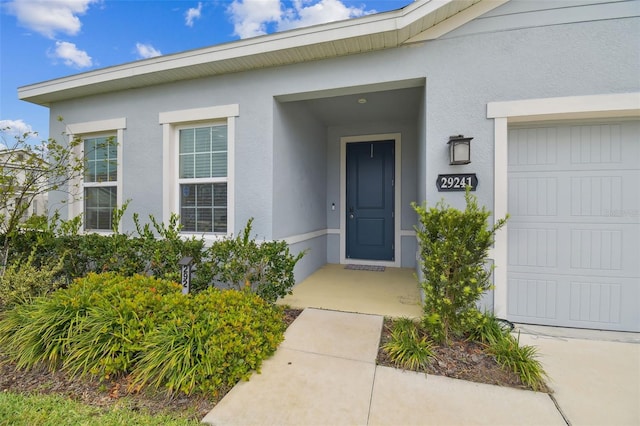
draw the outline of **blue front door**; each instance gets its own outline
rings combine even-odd
[[[394,140],[384,141],[349,143],[346,147],[346,174],[347,178],[346,199],[346,258],[354,259],[394,261]]]

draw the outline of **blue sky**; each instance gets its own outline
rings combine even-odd
[[[18,87],[101,68],[156,56],[184,51],[274,32],[326,22],[353,18],[401,8],[413,0],[211,0],[207,1],[171,0],[0,0],[0,128],[10,127],[17,132],[35,131],[45,140],[48,136],[48,109],[19,100],[17,94]],[[9,133],[4,131],[5,144]]]

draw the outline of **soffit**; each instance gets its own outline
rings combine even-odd
[[[456,28],[450,22],[457,14],[468,15],[458,26],[502,3],[506,0],[419,0],[401,9],[345,21],[336,22],[282,32],[149,59],[83,73],[18,88],[19,99],[46,106],[54,102],[104,93],[133,89],[178,81],[325,59],[392,48],[414,40],[422,41],[429,38],[426,34],[435,28]],[[435,31],[439,36],[443,31]]]

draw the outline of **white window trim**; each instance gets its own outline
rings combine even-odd
[[[163,112],[159,113],[159,122],[163,127],[163,222],[168,223],[172,214],[179,214],[180,210],[179,187],[179,156],[178,135],[179,129],[189,127],[220,124],[224,121],[227,125],[227,230],[226,234],[214,233],[204,233],[182,232],[185,237],[195,236],[204,238],[205,241],[215,241],[233,234],[235,227],[235,135],[236,118],[239,114],[239,104],[230,104],[201,108]],[[208,183],[216,179],[207,179]],[[187,180],[181,180],[184,184]]]
[[[349,263],[363,265],[376,265],[394,267],[400,267],[402,263],[401,254],[401,239],[402,235],[401,230],[401,197],[402,193],[401,174],[402,155],[401,146],[401,133],[389,133],[387,134],[377,134],[341,137],[340,140],[340,163],[340,263],[345,264]],[[384,141],[386,140],[394,140],[395,154],[395,159],[394,214],[394,261],[382,261],[355,259],[346,259],[346,147],[348,143],[361,142]]]
[[[487,118],[494,118],[494,218],[502,218],[507,214],[508,206],[507,194],[508,162],[508,125],[512,123],[586,119],[640,117],[640,92],[628,93],[580,96],[520,100],[500,102],[491,102],[487,104]],[[507,318],[508,223],[496,233],[494,246],[489,255],[498,267],[494,271],[494,311],[497,317]]]
[[[70,124],[66,126],[66,131],[69,142],[77,138],[88,138],[110,136],[116,136],[118,165],[117,166],[117,179],[116,183],[117,193],[117,208],[121,208],[123,203],[123,149],[124,129],[126,129],[126,118],[117,118],[105,120]],[[79,177],[69,182],[71,188],[76,188],[80,191],[80,195],[76,193],[71,189],[68,198],[68,218],[71,219],[83,214],[84,210],[84,188],[92,186],[102,186],[102,185],[90,183],[85,183],[83,177]],[[74,152],[77,158],[84,158],[84,143],[76,145]],[[81,232],[85,232],[105,234],[112,234],[111,230],[94,230],[84,231],[84,221]],[[120,223],[118,228],[121,233],[122,224]],[[114,186],[111,181],[108,186]]]

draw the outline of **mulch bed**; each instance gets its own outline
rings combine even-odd
[[[503,369],[492,356],[485,353],[482,344],[462,339],[452,341],[450,346],[434,345],[435,359],[422,371],[427,374],[431,374],[480,383],[511,387],[522,389],[528,389],[514,372]],[[392,323],[391,319],[385,317],[377,359],[377,364],[391,367],[398,368],[381,347],[390,339]],[[549,393],[549,388],[541,391]]]

